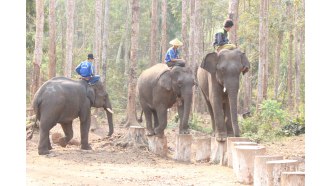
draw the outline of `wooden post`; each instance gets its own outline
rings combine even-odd
[[[175,159],[179,161],[190,162],[191,160],[191,153],[192,135],[190,134],[177,134],[176,137],[176,144]]]
[[[208,162],[210,160],[211,146],[211,138],[209,137],[205,137],[203,138],[197,138],[195,141],[196,152],[195,161],[200,162]]]
[[[232,142],[231,145],[231,152],[232,150],[231,155],[232,153],[231,160],[231,167],[229,165],[229,161],[228,163],[228,167],[230,167],[231,168],[238,165],[236,165],[238,162],[237,157],[237,153],[234,151],[236,150],[235,147],[238,146],[257,146],[258,144],[254,142]],[[229,157],[228,158],[229,160]]]
[[[263,146],[236,146],[235,148],[235,152],[237,156],[237,160],[238,160],[237,166],[233,167],[236,175],[239,182],[243,184],[249,184],[253,183],[254,163],[255,156],[260,155],[264,155],[267,149]]]
[[[167,145],[167,140],[166,136],[161,137],[155,136],[148,136],[148,144],[149,150],[155,154],[160,155],[162,157],[166,157],[167,155],[168,148]]]
[[[222,166],[227,164],[227,156],[226,158],[227,152],[227,142],[218,142],[215,137],[212,137],[211,140],[211,151],[210,162],[214,164],[218,164],[222,165]]]
[[[281,184],[281,172],[296,171],[297,171],[299,163],[298,160],[272,160],[274,161],[270,161],[266,162],[267,180],[267,186],[280,186]]]
[[[254,186],[266,186],[267,182],[267,171],[265,171],[266,169],[266,163],[267,161],[278,160],[282,160],[283,158],[283,156],[277,155],[266,155],[262,156],[256,156],[254,162],[254,180],[253,182]]]
[[[305,172],[282,172],[281,177],[281,186],[305,186]]]
[[[233,167],[232,160],[232,147],[231,143],[236,142],[241,142],[246,141],[244,142],[249,142],[251,141],[247,138],[243,137],[228,137],[227,140],[227,160],[228,158],[227,163],[228,167]]]

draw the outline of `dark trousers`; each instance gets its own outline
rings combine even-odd
[[[182,61],[177,61],[175,62],[171,61],[166,63],[169,67],[178,66],[185,67],[185,63],[182,59]]]

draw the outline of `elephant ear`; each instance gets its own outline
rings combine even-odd
[[[250,68],[250,64],[244,52],[242,52],[241,57],[241,62],[243,66],[243,67],[241,71],[242,71],[243,75],[247,72],[248,72],[249,68]]]
[[[210,73],[213,74],[216,72],[216,66],[220,56],[216,55],[218,54],[214,52],[212,53],[210,53],[206,55],[201,64],[200,67],[204,69]]]
[[[172,79],[170,75],[170,71],[164,71],[166,72],[162,73],[158,80],[159,85],[169,91],[172,89]]]
[[[94,105],[95,103],[95,93],[94,89],[89,86],[88,85],[87,92],[87,96],[91,103],[91,105]]]

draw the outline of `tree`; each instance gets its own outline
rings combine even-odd
[[[33,61],[33,79],[32,90],[32,94],[33,96],[39,87],[39,84],[40,68],[42,60],[42,49],[43,39],[44,19],[44,1],[42,0],[36,0],[36,28],[35,41],[35,45]]]
[[[55,11],[56,5],[55,7],[56,0],[50,0],[49,5],[49,41],[49,52],[48,50],[49,57],[48,76],[49,79],[56,76],[56,22]]]
[[[239,4],[239,0],[230,0],[229,2],[228,17],[233,20],[234,24],[232,28],[231,29],[229,36],[229,40],[234,44],[237,46],[237,34],[239,18],[238,10]]]
[[[150,46],[150,67],[158,62],[157,55],[157,44],[158,20],[158,9],[157,11],[158,5],[158,0],[152,0],[151,13],[151,29]]]
[[[293,89],[292,70],[293,52],[293,38],[294,40],[293,31],[293,27],[291,23],[289,23],[289,29],[288,27],[289,35],[289,39],[288,44],[289,42],[288,55],[288,63],[287,82],[287,90],[288,96],[287,105],[290,110],[294,109],[293,108],[293,93],[292,95]],[[292,13],[292,4],[289,0],[287,3],[287,16],[291,18],[288,19],[291,21],[293,21],[291,17]]]
[[[67,0],[67,5],[66,9],[67,15],[67,20],[66,39],[66,61],[64,75],[67,77],[71,77],[72,66],[73,56],[73,42],[74,24],[74,20],[75,4],[75,0]]]
[[[126,77],[128,77],[129,65],[130,51],[130,34],[131,18],[132,20],[131,14],[132,16],[131,0],[127,0],[127,14],[125,28],[125,37],[126,35],[125,42],[125,51],[124,55],[125,73],[124,72],[125,76]],[[127,78],[124,79],[127,79],[126,83],[127,81],[128,83],[128,78]]]
[[[192,71],[193,72],[194,72],[194,68],[192,64],[193,61],[195,61],[194,46],[194,40],[195,32],[194,34],[195,28],[195,0],[190,0],[190,24],[189,45],[189,60],[187,64],[189,65]]]
[[[182,0],[182,26],[181,30],[182,36],[183,45],[182,48],[181,57],[186,60],[187,60],[188,50],[188,40],[187,25],[187,21],[188,7],[188,1],[186,0]]]
[[[101,56],[101,47],[102,29],[102,22],[101,24],[102,18],[102,0],[95,0],[95,32],[94,41],[93,52],[96,57],[94,60],[95,72],[96,70],[95,74],[99,73],[99,64]]]
[[[136,93],[137,73],[136,74],[137,66],[138,49],[139,29],[139,13],[140,11],[139,0],[132,0],[132,19],[131,40],[131,52],[130,56],[131,62],[130,60],[129,77],[128,95],[127,112],[127,121],[126,126],[128,127],[129,126],[138,125],[138,123],[136,117]]]
[[[107,59],[108,41],[109,29],[110,11],[110,0],[105,0],[104,20],[103,26],[103,30],[102,47],[102,74],[103,84],[106,90],[106,81]]]
[[[167,30],[166,26],[167,16],[167,0],[162,0],[162,27],[161,40],[162,58],[162,62],[163,62],[165,58],[164,54],[165,55],[167,51],[167,32],[166,34]]]

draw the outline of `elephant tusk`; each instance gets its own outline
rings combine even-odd
[[[113,112],[110,108],[106,108],[109,112],[113,114]]]
[[[223,92],[227,91],[226,90],[226,88],[224,86]]]

